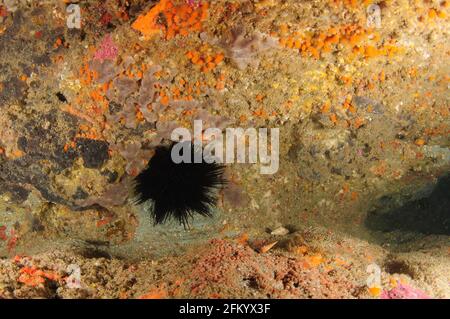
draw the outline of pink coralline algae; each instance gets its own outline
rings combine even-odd
[[[118,48],[116,44],[112,41],[111,35],[106,35],[102,41],[99,48],[95,53],[94,58],[94,60],[99,60],[102,62],[105,60],[114,60],[118,54]]]
[[[429,296],[424,292],[418,289],[412,287],[406,284],[403,284],[399,283],[396,287],[390,290],[384,290],[379,298],[384,299],[431,299],[431,297]]]

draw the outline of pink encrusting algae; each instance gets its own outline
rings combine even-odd
[[[424,292],[416,288],[414,288],[406,284],[399,283],[396,287],[390,290],[384,290],[379,298],[384,299],[431,299],[431,297]]]
[[[96,51],[94,56],[94,60],[99,60],[102,62],[105,60],[113,60],[117,57],[119,50],[118,51],[118,46],[114,43],[110,34],[107,34],[103,39],[98,50]]]

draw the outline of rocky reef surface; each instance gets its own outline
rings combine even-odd
[[[306,297],[368,297],[414,295],[408,287],[417,287],[432,297],[449,297],[449,259],[450,213],[448,172],[450,167],[449,48],[449,1],[351,1],[241,0],[192,1],[172,0],[148,1],[70,1],[80,9],[81,28],[68,26],[72,11],[61,1],[0,1],[0,256],[0,296],[10,297]],[[274,175],[261,175],[259,164],[227,164],[228,186],[223,189],[213,218],[196,218],[188,231],[174,223],[154,227],[146,206],[136,205],[133,199],[133,178],[144,169],[156,146],[168,140],[174,127],[192,127],[193,121],[201,119],[205,127],[280,128],[280,168]],[[373,262],[381,267],[383,279],[377,287],[367,287],[367,266]],[[81,288],[67,288],[68,266],[73,263],[81,266]],[[232,271],[243,261],[247,268]],[[388,293],[400,283],[400,292]]]

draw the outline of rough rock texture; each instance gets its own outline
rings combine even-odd
[[[213,238],[234,238],[245,234],[255,240],[266,237],[268,231],[282,226],[292,232],[317,225],[384,248],[389,258],[407,258],[406,264],[415,262],[413,281],[436,297],[448,296],[448,288],[442,288],[443,276],[434,281],[425,273],[431,253],[442,263],[433,270],[448,274],[448,256],[443,239],[449,239],[450,212],[440,199],[448,197],[448,173],[450,165],[449,70],[448,60],[449,1],[371,1],[381,8],[381,26],[368,25],[367,1],[306,1],[284,0],[203,1],[198,7],[181,0],[139,1],[82,1],[82,29],[67,29],[65,3],[25,1],[15,11],[0,2],[0,228],[0,256],[43,253],[46,259],[59,258],[69,264],[72,246],[88,242],[125,259],[152,258],[182,254],[193,245],[203,245]],[[280,127],[280,169],[275,175],[261,176],[258,165],[228,165],[229,186],[224,190],[213,219],[195,219],[189,232],[175,224],[153,227],[146,208],[133,204],[132,180],[151,158],[155,146],[168,140],[173,127],[191,127],[193,119],[203,119],[205,127]],[[296,262],[286,257],[263,257],[248,249],[219,242],[225,255],[235,248],[253,265],[267,262],[274,268],[294,270],[281,278],[269,278],[266,270],[243,269],[231,286],[241,284],[240,279],[257,288],[256,297],[343,297],[364,284],[366,263],[351,271],[351,278],[337,270],[337,286],[312,292],[313,280],[324,281],[323,272],[308,278]],[[8,283],[2,294],[10,296],[37,296],[21,283]],[[252,296],[251,289],[230,290],[222,296]],[[67,248],[58,258],[46,252],[62,245]],[[108,272],[127,263],[103,261]],[[67,296],[48,288],[38,292],[44,296]],[[207,279],[210,260],[206,256],[202,268]],[[82,292],[78,297],[109,294],[105,292]],[[422,248],[436,239],[436,246],[432,253]],[[200,290],[209,291],[208,284],[196,278]],[[143,289],[114,297],[145,294]],[[3,267],[21,268],[7,261]],[[125,290],[128,284],[114,282]],[[193,265],[187,257],[186,270]]]

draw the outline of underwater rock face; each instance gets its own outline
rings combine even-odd
[[[76,119],[69,115],[50,113],[43,113],[24,123],[20,123],[21,120],[11,121],[11,126],[16,132],[17,139],[16,150],[11,153],[11,156],[20,155],[16,158],[4,160],[1,167],[2,175],[2,179],[7,183],[19,183],[25,185],[30,184],[39,190],[44,198],[51,202],[58,202],[66,204],[63,198],[54,190],[48,178],[49,170],[54,173],[57,174],[72,166],[76,156],[76,152],[63,152],[66,140],[75,134],[74,126]],[[41,165],[45,160],[52,164],[48,166]],[[7,191],[8,187],[2,190]]]
[[[450,176],[443,176],[438,182],[428,196],[406,203],[401,207],[396,207],[389,210],[374,211],[369,214],[366,221],[367,227],[379,231],[386,232],[394,230],[402,230],[426,234],[445,235],[450,236],[450,215],[449,202],[450,198],[449,190]]]
[[[61,246],[80,249],[131,260],[183,254],[196,245],[206,245],[211,238],[234,238],[236,245],[215,241],[217,251],[206,252],[203,262],[209,272],[215,265],[209,257],[220,251],[241,251],[247,259],[265,261],[253,252],[266,251],[274,269],[280,265],[270,254],[273,249],[301,256],[295,276],[271,280],[255,265],[258,276],[247,279],[250,269],[242,275],[248,297],[254,286],[261,290],[267,280],[277,292],[274,296],[299,296],[298,281],[326,278],[315,266],[338,262],[340,255],[323,256],[305,239],[286,252],[285,241],[316,226],[371,241],[367,246],[380,262],[399,252],[417,268],[424,261],[413,250],[437,242],[436,254],[442,254],[449,231],[446,187],[442,184],[450,169],[450,120],[448,63],[449,1],[374,2],[381,10],[381,25],[371,25],[366,2],[342,1],[195,1],[173,0],[145,1],[73,1],[82,8],[81,28],[69,27],[66,3],[25,1],[13,10],[0,1],[0,225],[0,257],[39,253]],[[153,226],[149,206],[137,205],[133,181],[146,167],[158,146],[167,144],[175,127],[192,129],[194,120],[202,120],[204,128],[276,128],[280,128],[280,169],[275,175],[259,175],[259,164],[226,164],[227,184],[220,193],[211,218],[194,218],[188,231],[174,223]],[[350,272],[354,282],[349,282],[335,269],[342,285],[354,290],[345,296],[368,297],[353,283],[365,280],[365,255],[354,256],[349,255],[345,267],[352,263],[361,267]],[[440,297],[450,295],[437,281],[415,283]],[[306,279],[300,268],[306,264],[317,271],[316,277]],[[284,279],[292,285],[294,293],[276,289]],[[203,297],[212,288],[202,281]],[[344,298],[335,290],[321,293]],[[147,295],[148,291],[135,290],[133,296]],[[242,283],[227,277],[225,281],[238,285]],[[282,259],[283,268],[291,262]],[[424,191],[437,188],[432,195]]]
[[[109,148],[109,144],[104,141],[93,140],[80,138],[81,139],[77,139],[77,147],[83,159],[83,163],[86,168],[101,168],[105,161],[109,160],[109,154],[108,152]]]

